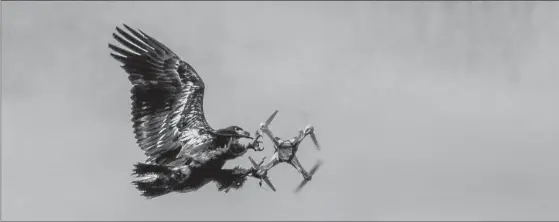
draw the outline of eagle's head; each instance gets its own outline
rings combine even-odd
[[[247,148],[246,147],[246,146],[239,143],[239,138],[244,138],[253,139],[248,131],[246,131],[240,127],[238,126],[229,126],[229,127],[221,129],[215,131],[215,133],[218,137],[218,143],[224,145],[228,143],[229,139],[233,139],[233,143],[240,146],[237,147]],[[233,146],[236,147],[238,146]]]
[[[247,131],[238,126],[229,126],[229,127],[217,130],[216,132],[218,135],[230,137],[235,138],[247,138],[252,139],[252,137],[250,137],[250,133]]]

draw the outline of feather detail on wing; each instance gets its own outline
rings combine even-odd
[[[138,144],[148,157],[153,160],[158,159],[163,162],[180,162],[184,165],[188,158],[177,158],[180,153],[186,156],[187,151],[182,149],[190,148],[195,149],[210,145],[213,139],[212,135],[203,132],[214,131],[207,122],[203,111],[204,83],[200,77],[192,67],[164,45],[140,30],[136,31],[125,25],[127,32],[117,27],[113,36],[125,49],[109,44],[109,48],[115,52],[110,55],[122,63],[122,67],[129,75],[129,79],[133,86],[131,90],[132,108],[132,118],[135,136]]]

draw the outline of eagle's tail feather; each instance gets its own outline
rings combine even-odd
[[[131,183],[142,193],[141,195],[149,199],[167,194],[173,191],[176,186],[180,182],[177,177],[180,176],[178,172],[174,171],[166,166],[154,164],[138,163],[134,165],[133,175],[135,175],[138,177]]]
[[[161,196],[175,191],[183,193],[196,190],[203,186],[209,182],[213,181],[217,183],[218,190],[227,192],[232,189],[237,189],[241,188],[247,179],[246,173],[239,167],[232,169],[223,169],[216,171],[211,171],[199,170],[191,171],[192,169],[188,168],[180,170],[176,170],[163,165],[142,163],[138,163],[134,165],[133,175],[138,177],[132,182],[141,193],[141,195],[149,199]]]
[[[154,164],[138,163],[134,165],[133,174],[139,176],[156,173],[167,174],[168,174],[172,173],[172,169],[166,166],[162,165]]]

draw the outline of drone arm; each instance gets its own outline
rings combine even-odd
[[[306,170],[303,167],[296,156],[292,156],[294,157],[289,161],[290,165],[291,165],[300,173],[301,173],[305,180],[306,179],[310,177],[310,176]]]
[[[305,139],[308,134],[304,133],[304,131],[303,130],[299,130],[298,133],[299,133],[297,137],[296,136],[295,144],[299,144]]]
[[[261,167],[260,168],[258,171],[259,174],[263,174],[268,171],[279,163],[279,158],[277,153],[275,153],[268,163],[267,163]]]

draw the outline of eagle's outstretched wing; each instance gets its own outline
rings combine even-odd
[[[203,111],[204,83],[200,77],[192,67],[163,44],[139,30],[137,31],[123,24],[128,33],[117,27],[113,37],[128,50],[109,44],[109,48],[117,53],[111,53],[111,56],[122,63],[122,67],[129,75],[129,79],[133,86],[131,90],[132,108],[132,118],[135,136],[140,147],[150,159],[166,158],[171,162],[185,145],[193,148],[207,143],[210,137],[200,135],[198,130],[207,131],[214,131],[207,122]],[[168,157],[168,153],[174,153]]]

